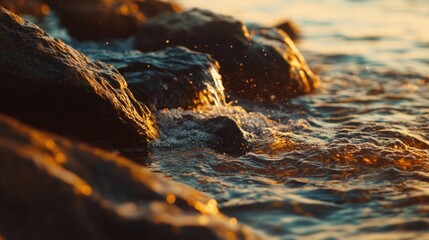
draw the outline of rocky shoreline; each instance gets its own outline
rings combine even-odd
[[[100,40],[122,38],[135,35],[137,52],[113,52],[100,49],[92,49],[83,54],[58,39],[53,38],[40,28],[4,8],[0,8],[0,136],[0,238],[13,239],[190,239],[261,239],[252,230],[219,213],[215,201],[192,189],[173,182],[148,171],[138,164],[140,159],[131,156],[149,154],[148,143],[160,135],[153,112],[168,108],[192,109],[206,105],[223,105],[237,97],[257,102],[284,101],[292,97],[308,93],[317,87],[319,79],[310,69],[293,42],[284,31],[276,28],[261,28],[250,31],[238,20],[201,9],[184,10],[175,3],[151,0],[31,1],[25,3],[15,0],[0,4],[19,14],[31,14],[41,17],[51,10],[56,11],[61,23],[72,37],[81,40]],[[238,156],[250,151],[252,147],[235,121],[227,117],[218,117],[202,120],[189,117],[192,127],[210,136],[207,146],[218,152]]]

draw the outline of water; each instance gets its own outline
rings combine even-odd
[[[187,6],[197,6],[236,16],[244,21],[270,26],[285,18],[293,19],[301,28],[304,37],[298,44],[310,65],[322,78],[322,84],[314,94],[294,99],[287,103],[267,106],[241,101],[234,107],[214,107],[193,112],[173,110],[156,113],[160,126],[168,132],[159,141],[174,143],[174,149],[155,148],[148,165],[153,169],[207,193],[217,200],[222,211],[236,218],[271,239],[429,239],[429,31],[429,1],[384,0],[380,1],[312,0],[218,1],[189,0],[182,2]],[[201,118],[226,115],[238,122],[255,146],[251,153],[237,158],[216,153],[204,147],[192,132],[173,124],[172,118],[177,119],[186,114],[191,114]],[[186,141],[176,141],[178,135]]]
[[[429,1],[425,0],[244,0],[226,1],[184,0],[180,2],[188,7],[197,6],[235,16],[246,22],[270,26],[285,18],[293,19],[301,28],[303,36],[298,45],[311,66],[322,78],[321,87],[312,94],[279,104],[259,105],[243,100],[227,105],[209,106],[187,111],[176,109],[155,112],[161,132],[161,138],[151,143],[152,153],[147,164],[153,170],[198,189],[217,200],[221,211],[252,227],[256,231],[270,239],[429,239],[429,30]],[[246,132],[246,137],[254,147],[250,153],[240,157],[234,157],[217,153],[206,147],[206,135],[197,133],[177,120],[189,114],[199,118],[227,116],[235,120]],[[43,25],[52,35],[59,37],[83,51],[88,48],[119,49],[128,50],[132,45],[132,39],[126,41],[99,43],[74,41],[50,22],[51,14]]]

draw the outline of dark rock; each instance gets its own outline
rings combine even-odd
[[[247,30],[240,21],[236,20],[229,16],[219,15],[206,10],[197,9],[193,9],[179,14],[164,15],[150,19],[143,24],[139,29],[137,36],[136,45],[138,49],[145,51],[154,51],[162,49],[168,46],[185,46],[193,50],[212,54],[218,57],[218,55],[225,54],[225,57],[231,55],[231,51],[237,53],[241,50],[247,48],[249,44],[249,36]]]
[[[123,158],[83,145],[74,143],[62,138],[35,130],[5,116],[0,114],[0,232],[8,239],[41,239],[45,240],[56,239],[70,240],[79,239],[83,240],[138,239],[250,239],[261,239],[246,227],[236,223],[220,213],[215,200],[211,200],[191,188],[167,180]]]
[[[49,13],[50,9],[49,6],[38,0],[0,0],[0,5],[13,12],[20,15],[23,14],[27,14],[32,15],[38,17],[42,17]]]
[[[217,140],[216,144],[214,144],[213,148],[218,151],[234,155],[242,155],[250,151],[250,145],[245,139],[242,131],[235,121],[227,117],[222,116],[214,118],[205,120],[201,122],[203,129],[214,136]]]
[[[297,41],[298,40],[300,36],[300,32],[301,32],[297,25],[293,21],[289,20],[286,20],[282,22],[275,26],[274,27],[278,29],[283,30],[293,41]]]
[[[182,45],[194,50],[211,54],[220,64],[220,70],[226,90],[234,94],[250,99],[262,101],[283,100],[312,91],[317,86],[319,79],[311,71],[295,45],[284,32],[274,29],[269,30],[265,29],[256,31],[249,34],[246,28],[241,22],[229,17],[198,9],[193,9],[180,14],[164,15],[150,19],[139,28],[136,41],[136,47],[143,51],[153,51],[176,45]]]
[[[251,145],[245,138],[244,133],[234,120],[224,116],[209,118],[199,115],[194,112],[186,111],[171,110],[167,111],[161,111],[156,113],[157,120],[160,131],[160,137],[150,143],[154,151],[169,149],[194,150],[200,148],[210,148],[218,152],[235,156],[239,156],[245,154],[251,150]]]
[[[242,55],[232,58],[225,58],[221,63],[221,71],[226,89],[231,89],[234,93],[247,98],[259,101],[264,101],[285,100],[289,98],[311,92],[316,88],[319,82],[319,78],[312,73],[305,60],[290,38],[282,30],[272,29],[262,29],[251,32],[252,39],[250,47],[243,51]]]
[[[49,5],[57,10],[61,24],[67,28],[69,34],[73,37],[80,40],[107,40],[117,38],[123,38],[128,37],[134,34],[141,23],[145,21],[147,17],[153,17],[165,13],[173,13],[182,11],[182,8],[177,3],[155,0],[65,0],[45,0]]]
[[[94,61],[58,40],[52,38],[41,29],[4,9],[0,8],[0,111],[8,114],[37,127],[58,133],[76,137],[85,141],[105,141],[119,148],[138,146],[145,147],[148,140],[156,137],[157,132],[149,110],[138,103],[130,92],[124,79],[114,68],[99,61]]]
[[[58,2],[56,5],[56,9],[62,25],[65,26],[70,36],[80,40],[103,40],[117,38],[123,38],[131,36],[137,29],[138,25],[142,23],[146,18],[140,11],[138,6],[133,1],[121,0],[80,0],[68,1],[64,0]]]
[[[123,53],[95,50],[86,52],[91,56],[95,58],[111,64],[119,70],[126,80],[129,88],[132,92],[136,99],[149,106],[151,110],[157,110],[165,108],[176,108],[181,107],[186,109],[192,107],[209,104],[224,104],[224,97],[222,81],[218,72],[218,65],[209,55],[191,51],[183,47],[172,47],[159,52],[143,53],[136,51]]]
[[[161,1],[157,0],[137,0],[136,3],[139,6],[140,10],[146,17],[151,18],[159,15],[165,13],[175,13],[182,12],[183,8],[178,4],[174,2]]]

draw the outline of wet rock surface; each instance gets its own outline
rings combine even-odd
[[[1,90],[0,99],[0,111],[6,113],[34,126],[81,139],[85,141],[104,141],[118,148],[138,146],[144,148],[147,141],[155,137],[157,133],[149,110],[138,103],[129,90],[124,79],[114,68],[99,61],[94,61],[58,40],[52,38],[36,26],[1,8],[0,13],[0,86]]]
[[[239,127],[235,121],[227,117],[222,116],[214,118],[205,120],[201,122],[203,129],[214,136],[217,141],[217,143],[213,145],[214,149],[221,152],[234,155],[242,155],[250,151],[250,146],[248,142],[244,138],[243,132]]]
[[[313,74],[301,54],[292,41],[283,31],[275,29],[262,29],[251,32],[252,41],[250,47],[243,51],[243,55],[237,58],[226,58],[222,66],[224,70],[220,73],[227,72],[223,78],[226,88],[233,89],[235,93],[241,96],[259,101],[265,101],[284,100],[310,92],[317,87],[319,80],[317,76]],[[241,78],[241,82],[236,80]]]
[[[236,122],[229,117],[221,116],[209,118],[202,118],[198,115],[190,114],[176,110],[169,111],[161,111],[156,114],[160,130],[160,138],[150,142],[151,146],[155,151],[169,149],[193,150],[200,148],[210,148],[220,153],[224,153],[234,156],[240,156],[247,153],[251,150],[251,144],[246,139],[243,132]]]
[[[274,29],[266,29],[254,31],[249,34],[246,28],[241,22],[230,17],[217,14],[202,9],[193,9],[180,14],[164,15],[148,20],[139,29],[136,40],[136,47],[143,51],[152,51],[162,49],[169,46],[180,45],[185,46],[193,50],[204,52],[212,55],[220,64],[224,86],[228,92],[250,99],[261,101],[283,100],[295,96],[310,92],[317,86],[319,79],[311,72],[304,59],[292,41],[284,32]]]
[[[168,46],[174,46],[178,45],[185,46],[192,50],[208,53],[213,55],[218,58],[223,54],[226,56],[231,56],[232,52],[238,53],[242,50],[247,48],[249,44],[249,38],[247,30],[243,26],[241,22],[232,18],[232,17],[216,14],[207,10],[197,9],[192,9],[179,14],[166,15],[157,17],[149,20],[142,25],[137,33],[136,46],[139,49],[145,51],[153,51],[162,49]]]
[[[50,9],[43,1],[35,0],[0,0],[0,5],[13,12],[17,14],[28,14],[33,15],[38,17],[42,17],[49,13]]]
[[[223,104],[224,100],[223,85],[218,70],[217,63],[211,59],[209,55],[191,51],[183,47],[172,47],[161,51],[149,53],[143,53],[136,51],[121,53],[109,51],[92,50],[86,51],[90,56],[108,63],[116,67],[126,80],[129,88],[132,92],[136,99],[149,106],[151,110],[157,110],[165,108],[188,108],[208,104]]]
[[[4,115],[0,115],[0,213],[0,230],[6,239],[160,239],[260,239],[247,228],[219,213],[216,201],[209,199],[195,190],[167,180],[123,158],[87,146],[74,143],[62,138],[30,128]]]

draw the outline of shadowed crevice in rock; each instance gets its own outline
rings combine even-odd
[[[179,14],[161,15],[142,24],[137,34],[136,47],[143,51],[154,51],[170,46],[182,45],[193,50],[211,54],[220,64],[220,71],[226,91],[252,100],[261,101],[286,100],[292,97],[311,92],[318,85],[319,79],[310,69],[290,38],[282,30],[272,29],[265,29],[257,31],[253,31],[249,34],[246,28],[241,22],[230,17],[199,9],[193,9]]]
[[[144,148],[148,140],[152,139],[158,135],[150,111],[135,100],[124,79],[114,68],[99,61],[94,61],[58,40],[52,38],[41,29],[4,9],[0,7],[0,110],[36,127],[78,138],[84,141],[103,141],[118,148],[138,146]]]
[[[192,51],[182,47],[172,47],[164,50],[150,53],[143,53],[136,51],[121,53],[108,51],[92,50],[84,51],[94,58],[99,59],[116,67],[126,80],[129,88],[132,92],[136,99],[148,106],[151,110],[155,111],[165,108],[176,108],[180,107],[186,109],[208,104],[213,105],[221,105],[225,104],[224,90],[221,78],[218,72],[218,64],[209,55]]]
[[[0,213],[0,230],[7,239],[71,239],[104,239],[232,239],[261,239],[246,227],[236,223],[218,212],[216,201],[208,199],[199,192],[190,188],[167,180],[125,159],[88,146],[74,143],[62,138],[38,131],[26,126],[4,115],[0,115]]]

